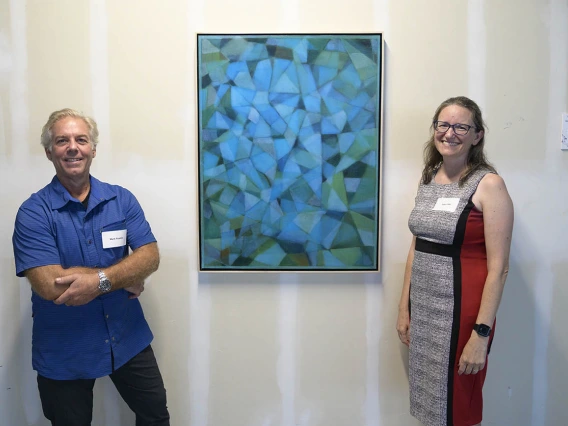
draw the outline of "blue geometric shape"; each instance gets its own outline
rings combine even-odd
[[[255,258],[257,262],[264,263],[267,265],[279,265],[282,260],[286,255],[286,252],[276,243],[273,245]]]
[[[276,162],[272,156],[265,152],[259,154],[252,157],[251,159],[254,165],[259,172],[265,173],[276,165]]]
[[[312,92],[309,94],[305,95],[302,99],[305,106],[306,111],[318,113],[321,112],[321,104],[322,100],[318,93],[316,92]]]
[[[293,146],[293,143],[290,143],[287,139],[279,138],[278,139],[274,139],[274,146],[276,154],[276,159],[280,159],[287,155],[291,150]]]
[[[270,87],[270,83],[272,76],[272,66],[270,60],[263,60],[258,63],[255,70],[253,77],[253,81],[258,91],[268,91]]]
[[[268,123],[261,117],[256,124],[256,127],[253,136],[256,138],[263,138],[272,136],[271,128],[270,127]]]
[[[308,64],[298,64],[296,70],[300,85],[301,93],[305,94],[309,94],[317,91],[318,86],[315,79],[311,69]]]
[[[331,254],[331,252],[327,251],[323,251],[324,260],[324,264],[329,267],[335,267],[339,268],[340,267],[345,266],[341,261]]]
[[[361,180],[360,178],[345,178],[344,180],[346,192],[356,192]]]
[[[211,118],[207,125],[207,128],[214,129],[230,129],[232,125],[232,120],[231,120],[220,112],[215,112],[213,116]]]
[[[239,74],[243,72],[248,72],[248,68],[246,62],[242,61],[239,61],[235,62],[230,62],[228,66],[227,67],[226,74],[230,79],[234,80],[237,76]]]
[[[219,156],[212,153],[206,150],[203,154],[202,158],[202,162],[205,168],[207,169],[215,167],[218,164],[219,160]]]
[[[302,144],[309,154],[315,158],[313,159],[320,160],[322,157],[322,153],[321,134],[314,134],[310,136],[302,139]]]
[[[231,87],[231,104],[233,108],[244,106],[250,106],[255,96],[256,92],[253,90],[247,89],[240,87]]]
[[[329,196],[327,200],[327,209],[332,211],[343,212],[347,212],[348,210],[347,206],[346,206],[334,190],[330,190]]]

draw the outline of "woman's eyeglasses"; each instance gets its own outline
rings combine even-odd
[[[454,133],[461,136],[466,135],[473,126],[459,123],[452,125],[446,122],[442,121],[434,121],[433,124],[435,130],[442,133],[446,133],[452,127]]]

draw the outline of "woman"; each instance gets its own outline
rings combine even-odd
[[[493,338],[496,315],[507,274],[513,223],[513,206],[503,180],[487,161],[484,152],[484,124],[481,112],[476,103],[464,96],[447,99],[437,108],[433,119],[432,134],[425,147],[425,163],[415,205],[409,219],[409,227],[414,236],[408,255],[397,325],[400,340],[409,347],[409,370],[411,414],[428,426],[465,426],[480,425],[482,418],[482,388],[486,374],[487,355]]]

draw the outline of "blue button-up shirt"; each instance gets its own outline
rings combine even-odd
[[[45,188],[34,194],[21,205],[16,218],[13,242],[17,276],[22,277],[27,269],[49,265],[60,265],[64,268],[76,267],[107,268],[128,255],[128,248],[134,249],[156,241],[140,206],[133,194],[120,186],[103,183],[90,176],[91,188],[87,208],[69,194],[56,177]],[[45,377],[60,380],[95,378],[105,376],[112,372],[112,356],[114,356],[114,369],[119,368],[148,345],[153,337],[144,316],[138,299],[129,299],[126,291],[122,289],[99,296],[83,306],[56,305],[32,292],[33,331],[32,344],[32,367]],[[103,231],[126,230],[126,246],[103,249]]]

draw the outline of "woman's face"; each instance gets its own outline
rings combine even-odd
[[[434,130],[434,139],[435,145],[439,153],[443,156],[444,160],[453,158],[458,159],[463,157],[464,163],[466,159],[471,146],[477,145],[483,136],[483,130],[476,131],[472,118],[472,113],[467,109],[457,105],[450,105],[442,109],[438,117],[437,121],[446,123],[452,126],[460,124],[471,127],[465,135],[459,135],[455,133],[455,127],[450,127],[446,132]]]

